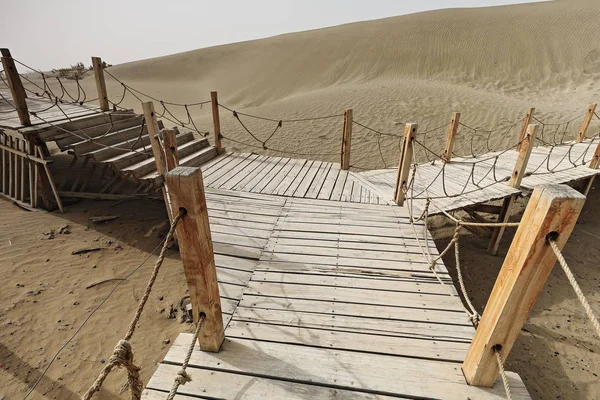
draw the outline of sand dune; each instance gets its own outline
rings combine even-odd
[[[275,119],[340,114],[346,108],[354,108],[355,119],[384,132],[400,133],[404,122],[418,122],[422,133],[447,123],[453,111],[461,111],[464,124],[483,130],[508,126],[522,118],[528,107],[536,107],[538,116],[543,122],[556,123],[572,119],[585,112],[586,104],[599,99],[600,63],[600,3],[596,0],[571,0],[471,9],[448,9],[351,24],[202,49],[114,66],[107,71],[129,85],[162,100],[180,103],[192,103],[209,99],[209,90],[218,90],[220,102],[238,110]],[[339,158],[342,117],[308,123],[287,123],[270,141],[270,148],[314,154],[313,158],[335,161]],[[356,126],[351,164],[368,168],[396,165],[398,141],[394,138],[378,138]],[[263,152],[261,143],[249,137],[228,111],[222,115],[223,135],[258,147],[251,147],[225,141],[229,149]],[[245,119],[244,123],[263,140],[275,129],[277,123]],[[209,107],[191,107],[191,112],[199,129],[212,131]],[[515,142],[519,132],[515,129],[493,137],[493,145],[500,149]],[[459,132],[455,152],[470,153],[470,131],[464,128]],[[428,147],[442,151],[445,129],[430,132]],[[121,85],[107,76],[110,99],[117,103],[122,93]],[[140,109],[139,100],[128,94],[120,105]],[[485,151],[487,135],[473,139],[475,150]],[[87,76],[82,85],[95,97],[93,76]],[[186,118],[184,107],[169,107],[180,118]],[[577,119],[569,128],[576,129]]]

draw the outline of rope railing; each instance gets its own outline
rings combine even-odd
[[[185,210],[180,210],[178,214],[174,217],[169,230],[166,236],[164,243],[146,287],[144,294],[139,303],[133,318],[125,335],[117,344],[107,364],[102,370],[92,385],[85,393],[82,397],[82,400],[90,400],[96,392],[100,390],[106,378],[115,367],[122,367],[127,370],[128,380],[121,390],[121,394],[128,389],[131,391],[132,400],[140,400],[143,388],[143,384],[139,375],[140,367],[134,364],[134,355],[129,341],[133,335],[150,294],[163,262],[171,240],[174,236],[176,227],[179,221],[185,214]]]

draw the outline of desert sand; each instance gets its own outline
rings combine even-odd
[[[600,100],[600,3],[596,0],[561,0],[551,2],[473,9],[448,9],[357,23],[198,50],[110,67],[107,71],[130,86],[165,102],[188,104],[209,100],[209,90],[218,90],[220,103],[239,111],[278,120],[343,114],[344,109],[353,108],[355,120],[386,133],[401,134],[404,122],[418,122],[420,132],[430,132],[424,140],[433,149],[442,150],[451,113],[459,110],[464,124],[482,131],[493,130],[492,136],[481,132],[473,139],[474,152],[514,145],[519,129],[513,127],[531,106],[540,120],[573,134],[588,104]],[[90,284],[127,275],[137,267],[160,241],[160,226],[167,216],[160,202],[142,201],[120,203],[87,201],[69,206],[67,214],[29,213],[0,200],[0,399],[21,399],[56,352],[118,281],[112,281],[87,289]],[[600,344],[560,269],[554,271],[506,364],[521,375],[534,399],[600,399]],[[122,284],[63,352],[30,398],[76,399],[89,387],[124,331],[140,297],[154,261],[154,255],[128,280]],[[143,366],[142,379],[147,380],[177,334],[192,327],[169,317],[169,312],[187,292],[177,251],[170,251],[133,343],[137,362]],[[600,230],[598,190],[593,190],[565,253],[594,308],[600,314],[598,265]],[[339,162],[342,116],[322,120],[286,123],[269,142],[271,148],[312,154],[311,158]],[[482,312],[512,235],[506,235],[499,258],[485,253],[486,238],[471,235],[461,241],[468,288],[477,306]],[[395,166],[398,158],[398,138],[378,137],[355,125],[351,165],[369,169]],[[230,112],[220,110],[224,136],[263,147],[245,132]],[[213,131],[209,105],[189,107],[198,130]],[[272,133],[278,122],[241,118],[262,141]],[[103,398],[115,400],[124,375],[118,372],[109,376]],[[471,131],[462,127],[454,150],[460,154],[471,153]],[[110,100],[119,103],[123,90],[118,82],[106,76]],[[223,144],[230,150],[277,154],[226,140]],[[119,214],[119,219],[103,225],[92,225],[89,216]],[[90,98],[96,97],[93,75],[88,74],[81,84]],[[119,105],[141,111],[140,101],[128,93]],[[434,230],[439,249],[448,242],[445,229]],[[72,255],[72,251],[91,246],[103,249],[83,255]],[[169,106],[170,112],[187,121],[184,107]],[[598,134],[599,122],[594,122],[589,133]],[[451,256],[445,261],[451,271],[454,265]],[[67,224],[69,233],[58,233]]]

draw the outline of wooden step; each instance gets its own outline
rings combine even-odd
[[[56,141],[57,144],[62,151],[66,150],[69,145],[84,141],[86,141],[88,137],[93,138],[112,132],[136,126],[140,126],[142,122],[142,117],[134,114],[129,114],[125,117],[121,118],[112,117],[112,123],[109,117],[107,121],[103,119],[101,123],[84,127],[76,126],[69,130],[74,133],[63,132],[59,135],[55,135],[52,140]]]
[[[108,123],[112,120],[113,121],[128,119],[135,115],[132,111],[118,111],[116,112],[107,112],[99,114],[85,115],[80,117],[70,118],[69,121],[49,123],[44,123],[25,128],[19,130],[26,138],[30,135],[38,134],[41,140],[45,142],[52,141],[72,135],[64,130],[72,132],[101,124]]]
[[[199,166],[204,164],[216,157],[218,155],[216,147],[210,146],[192,154],[180,160],[180,166]],[[157,171],[154,171],[138,179],[146,180],[144,181],[154,180],[157,185],[159,175]]]
[[[134,165],[130,165],[129,167],[121,169],[123,173],[133,176],[139,179],[146,175],[156,171],[154,159],[148,159],[140,162]],[[200,139],[195,139],[182,145],[178,145],[178,150],[177,150],[180,160],[184,159],[192,154],[208,147],[209,145],[208,141],[205,137]]]
[[[78,156],[82,156],[86,153],[92,152],[103,148],[103,145],[115,145],[121,142],[127,141],[130,139],[139,137],[141,129],[141,125],[137,125],[113,132],[101,137],[97,138],[93,141],[88,140],[82,141],[68,145],[66,148],[73,151]],[[159,128],[162,129],[164,126],[162,121],[158,121]],[[141,135],[147,134],[147,128],[145,125]]]
[[[151,146],[146,146],[146,150],[138,149],[135,151],[123,153],[111,158],[103,160],[102,163],[108,163],[112,165],[113,169],[117,171],[122,170],[128,167],[149,159],[153,157]],[[178,146],[193,140],[193,135],[191,131],[177,136],[177,142]]]
[[[145,134],[140,137],[136,135],[136,137],[130,138],[124,141],[110,145],[110,147],[103,147],[97,150],[84,154],[85,157],[90,157],[97,161],[103,161],[131,151],[151,147],[149,134]]]

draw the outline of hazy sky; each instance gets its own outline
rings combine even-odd
[[[13,57],[40,69],[66,66],[81,61],[89,65],[91,56],[96,55],[113,64],[170,54],[216,45],[260,38],[292,32],[442,8],[486,6],[529,2],[534,1],[504,0],[271,0],[188,0],[123,0],[119,1],[105,0],[98,1],[76,0],[3,0],[0,15],[0,47],[11,48]]]

